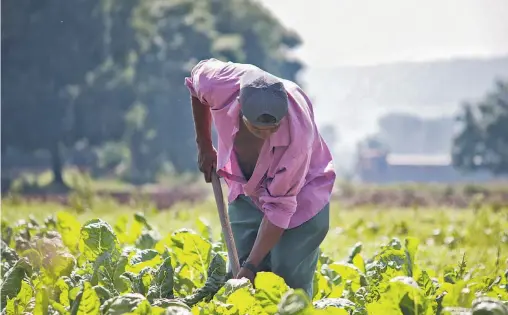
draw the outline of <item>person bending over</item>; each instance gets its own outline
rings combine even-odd
[[[330,197],[336,177],[331,152],[319,132],[314,119],[313,106],[305,92],[295,83],[275,76],[253,65],[221,61],[211,57],[196,64],[185,79],[185,86],[189,89],[197,142],[199,170],[203,173],[206,183],[211,182],[211,173],[216,172],[228,185],[228,213],[241,267],[235,278],[245,277],[253,282],[257,271],[270,271],[283,278],[292,289],[302,288],[312,299],[313,293],[313,281],[322,242],[329,231],[329,217]],[[212,119],[218,135],[218,151],[212,144],[211,128]]]

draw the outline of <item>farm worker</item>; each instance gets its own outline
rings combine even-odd
[[[198,164],[206,182],[211,182],[211,173],[214,169],[228,186],[228,213],[241,267],[235,278],[245,277],[254,283],[255,273],[261,271],[270,271],[283,278],[291,288],[302,288],[312,299],[313,293],[313,280],[320,252],[319,248],[329,229],[329,205],[331,193],[336,176],[330,151],[320,134],[315,123],[311,101],[298,85],[293,82],[279,78],[253,65],[222,61],[212,58],[198,62],[185,79],[185,84],[190,91],[198,151]],[[218,136],[218,151],[213,147],[211,131],[212,117]]]

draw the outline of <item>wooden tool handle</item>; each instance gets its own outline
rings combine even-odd
[[[212,184],[222,229],[226,243],[228,254],[229,261],[231,266],[234,278],[237,275],[240,269],[239,260],[233,236],[232,230],[230,224],[228,215],[225,204],[220,181],[218,174],[213,169],[212,174]]]

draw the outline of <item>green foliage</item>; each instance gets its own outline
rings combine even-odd
[[[457,167],[466,171],[472,171],[479,170],[488,171],[496,175],[508,174],[508,82],[504,81],[497,81],[493,90],[486,95],[483,99],[476,104],[472,104],[468,103],[464,104],[462,111],[458,118],[461,125],[461,129],[454,139],[453,146],[453,162]]]
[[[469,268],[465,257],[454,265],[447,266],[439,275],[433,270],[423,268],[418,262],[420,240],[413,237],[393,238],[378,247],[378,251],[370,257],[364,256],[362,243],[354,244],[344,261],[335,261],[321,253],[316,273],[314,296],[310,298],[300,289],[289,288],[282,278],[270,272],[259,272],[253,284],[246,279],[227,279],[225,253],[214,250],[223,248],[224,244],[214,244],[203,220],[199,221],[203,236],[189,229],[180,229],[161,238],[154,238],[154,242],[146,248],[136,248],[137,241],[143,234],[156,229],[141,214],[135,213],[130,217],[120,217],[113,226],[101,219],[85,220],[83,224],[69,212],[58,212],[55,219],[49,217],[41,224],[34,219],[10,225],[4,221],[2,231],[11,230],[10,238],[2,241],[2,314],[11,314],[265,314],[291,315],[320,314],[354,315],[375,314],[475,314],[507,315],[507,307],[502,301],[508,300],[508,270],[487,276],[476,275],[474,268]],[[129,227],[133,232],[133,236],[128,236]],[[477,219],[483,221],[488,219],[481,216]],[[484,226],[493,226],[488,221]]]

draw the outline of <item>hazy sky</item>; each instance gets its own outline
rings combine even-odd
[[[508,53],[508,0],[319,0],[259,0],[277,16],[286,26],[295,30],[302,36],[305,44],[296,52],[305,64],[315,67],[322,67],[330,65],[349,65],[368,64],[407,60],[423,60],[461,56],[488,56]]]

